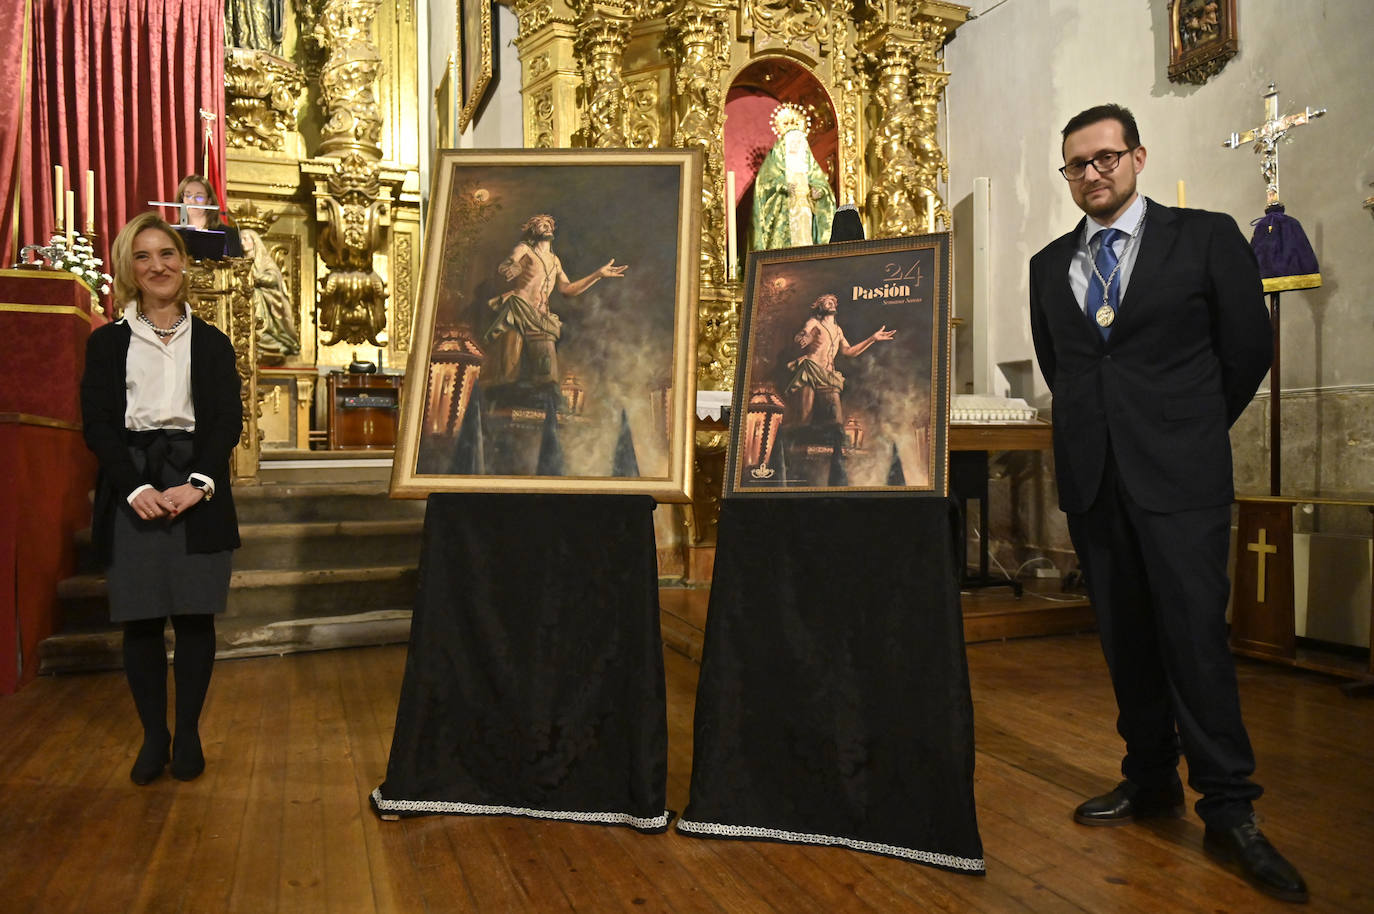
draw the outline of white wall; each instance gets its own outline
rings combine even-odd
[[[1081,216],[1056,169],[1061,164],[1059,131],[1072,114],[1110,100],[1129,106],[1137,119],[1148,157],[1140,189],[1163,204],[1176,205],[1178,180],[1186,181],[1187,205],[1230,213],[1249,236],[1249,222],[1263,214],[1264,185],[1251,147],[1229,150],[1220,144],[1229,133],[1258,125],[1263,119],[1262,97],[1271,79],[1279,86],[1281,115],[1306,106],[1329,108],[1328,115],[1292,132],[1280,155],[1281,193],[1289,214],[1301,220],[1320,258],[1325,284],[1321,290],[1284,293],[1281,378],[1284,389],[1374,384],[1374,221],[1362,205],[1374,180],[1374,55],[1367,46],[1374,27],[1372,0],[1238,0],[1240,52],[1202,87],[1168,82],[1168,0],[975,0],[972,20],[961,27],[946,49],[950,203],[967,211],[975,177],[991,178],[991,283],[989,363],[1034,359],[1026,314],[1029,256],[1074,225]],[[1032,372],[1037,402],[1044,406],[1048,394],[1037,370]],[[960,315],[971,314],[970,302],[959,301]],[[958,370],[967,378],[967,358]]]

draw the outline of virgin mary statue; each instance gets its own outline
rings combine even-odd
[[[775,109],[771,118],[777,140],[761,164],[755,180],[753,221],[754,249],[764,250],[825,243],[829,240],[836,203],[829,180],[812,154],[807,136],[810,117],[802,108],[790,103],[782,103]]]

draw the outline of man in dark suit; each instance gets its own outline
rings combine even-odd
[[[1204,848],[1271,895],[1305,902],[1308,890],[1296,869],[1276,851],[1255,825],[1252,804],[1262,789],[1250,780],[1255,761],[1241,715],[1224,614],[1228,599],[1227,555],[1233,486],[1229,428],[1249,402],[1272,361],[1272,340],[1255,257],[1232,219],[1222,214],[1166,207],[1137,194],[1136,180],[1147,160],[1133,116],[1119,105],[1102,105],[1077,114],[1063,129],[1063,174],[1075,203],[1088,215],[1074,230],[1046,246],[1030,261],[1030,319],[1037,360],[1053,397],[1054,446],[1060,500],[1087,582],[1119,709],[1118,730],[1127,744],[1119,786],[1078,806],[1074,819],[1084,825],[1121,825],[1148,816],[1183,815],[1183,793],[1177,770],[1180,743],[1188,761],[1190,786],[1201,794],[1195,809],[1206,825]]]

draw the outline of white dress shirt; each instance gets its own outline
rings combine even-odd
[[[195,417],[190,378],[192,325],[187,305],[186,317],[165,344],[138,315],[138,306],[135,302],[126,308],[124,320],[132,330],[126,364],[126,399],[125,428],[135,431],[166,429],[195,432]],[[203,474],[191,473],[191,477],[206,482],[207,495],[213,495],[214,482]],[[141,492],[154,486],[145,483],[127,496],[130,503]]]

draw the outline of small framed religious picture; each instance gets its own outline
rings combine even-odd
[[[458,86],[458,65],[454,56],[450,55],[434,95],[436,122],[436,139],[441,148],[457,146],[458,136],[457,122],[460,108],[456,94]]]
[[[391,486],[394,497],[421,497],[434,492],[497,492],[645,494],[666,502],[689,502],[694,420],[701,163],[699,150],[444,150],[435,161],[424,260]]]
[[[1201,84],[1220,72],[1227,62],[1236,55],[1238,48],[1238,35],[1235,0],[1169,0],[1170,49],[1168,75],[1170,81]]]
[[[457,41],[460,77],[460,110],[458,114],[457,133],[461,134],[474,119],[484,101],[495,75],[495,13],[493,0],[458,0]]]
[[[948,487],[948,427],[950,356],[950,244],[947,232],[918,236],[749,253],[726,469],[725,496],[884,494],[944,497]]]

